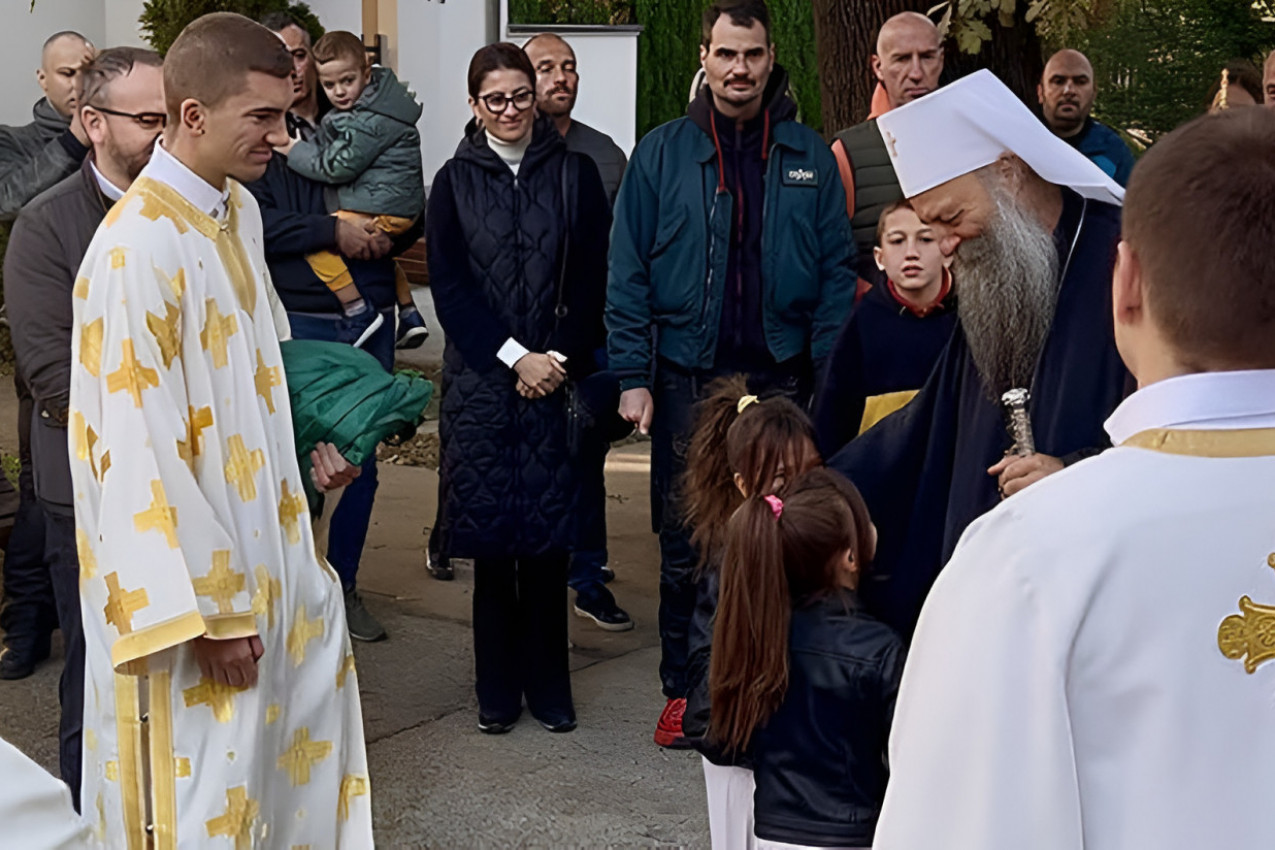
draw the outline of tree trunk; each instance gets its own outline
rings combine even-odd
[[[866,119],[877,82],[871,70],[870,58],[875,53],[878,30],[888,18],[902,11],[915,11],[925,14],[934,4],[934,0],[813,0],[823,112],[823,125],[827,136]],[[988,21],[994,36],[978,55],[963,54],[950,39],[945,45],[945,70],[942,80],[946,83],[980,68],[988,67],[1032,108],[1036,107],[1035,89],[1043,70],[1042,47],[1034,27],[1024,21],[1025,4],[1019,4],[1014,27],[1002,27],[994,18]]]

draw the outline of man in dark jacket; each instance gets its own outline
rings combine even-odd
[[[114,48],[103,52],[86,68],[81,115],[94,152],[76,172],[29,203],[15,224],[5,258],[5,294],[18,370],[24,489],[42,520],[40,583],[52,591],[66,649],[66,660],[61,682],[60,769],[78,808],[84,664],[84,640],[80,621],[79,570],[67,433],[72,341],[72,300],[79,266],[101,220],[149,160],[165,116],[160,55],[151,51],[134,48]]]
[[[1127,185],[1135,162],[1132,152],[1115,131],[1091,117],[1096,95],[1092,65],[1084,54],[1076,50],[1066,49],[1057,52],[1047,62],[1037,92],[1045,123],[1054,133],[1077,149],[1122,186]]]
[[[612,138],[572,117],[580,82],[575,52],[560,35],[542,32],[529,40],[522,46],[536,71],[537,106],[541,114],[549,116],[564,140],[569,151],[588,156],[597,167],[609,200],[613,205],[628,160]],[[571,557],[567,584],[577,592],[573,611],[607,631],[624,631],[633,628],[633,620],[618,604],[605,583],[615,575],[608,565],[605,468],[607,445],[589,458],[581,498],[583,538]]]
[[[845,200],[832,155],[817,134],[793,121],[797,106],[783,94],[787,76],[775,67],[767,6],[759,0],[714,3],[705,13],[701,59],[709,83],[682,118],[655,129],[637,146],[617,200],[607,297],[608,355],[622,382],[621,415],[652,435],[652,513],[661,544],[661,680],[668,701],[655,736],[661,746],[681,746],[681,718],[685,708],[688,627],[695,601],[695,556],[675,502],[691,427],[693,406],[712,377],[743,372],[755,391],[781,391],[800,399],[808,395],[818,362],[827,355],[854,296],[854,250],[845,213]]]
[[[359,291],[386,320],[362,347],[392,372],[394,360],[395,265],[390,254],[405,250],[420,238],[424,226],[421,222],[393,241],[381,231],[367,230],[327,214],[323,185],[305,178],[289,169],[286,156],[275,154],[262,179],[247,186],[261,207],[267,260],[273,284],[288,314],[294,338],[335,341],[343,316],[339,300],[317,276],[306,261],[306,255],[328,249],[344,257]],[[383,640],[387,636],[383,627],[364,606],[356,588],[356,576],[367,533],[377,485],[375,456],[365,462],[360,476],[348,486],[333,514],[327,556],[345,588],[347,619],[351,638],[367,641]]]
[[[43,46],[41,66],[36,72],[38,82],[46,95],[33,106],[33,121],[25,126],[0,126],[0,221],[11,221],[29,200],[71,174],[84,159],[88,151],[89,140],[75,110],[80,90],[82,69],[93,56],[94,48],[83,36],[73,32],[60,32],[50,37]]]
[[[847,212],[851,219],[858,255],[858,272],[865,284],[881,285],[885,282],[872,259],[878,220],[885,208],[904,199],[875,119],[880,115],[936,90],[945,65],[941,32],[928,18],[918,12],[902,12],[888,19],[879,32],[876,52],[872,57],[872,70],[880,84],[872,113],[866,121],[837,133],[831,145],[847,197]]]

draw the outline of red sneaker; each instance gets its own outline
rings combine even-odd
[[[683,718],[686,708],[686,701],[683,697],[679,699],[669,699],[659,719],[654,736],[655,743],[661,747],[672,749],[684,749],[690,746],[682,732]]]

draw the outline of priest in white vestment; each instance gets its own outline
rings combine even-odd
[[[237,181],[259,178],[274,146],[287,140],[283,117],[291,99],[290,54],[270,31],[237,15],[217,14],[196,20],[175,42],[164,66],[169,125],[148,167],[110,212],[89,248],[76,287],[70,436],[87,653],[83,805],[96,847],[124,850],[372,847],[370,796],[359,697],[339,581],[316,556],[297,458],[256,201]]]
[[[1114,447],[1015,494],[969,527],[925,603],[902,682],[889,751],[892,775],[874,845],[879,850],[1208,850],[1275,847],[1275,289],[1275,115],[1268,110],[1239,110],[1198,120],[1159,141],[1133,170],[1112,292],[1117,344],[1140,387],[1106,423]]]

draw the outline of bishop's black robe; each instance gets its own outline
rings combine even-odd
[[[880,617],[906,635],[911,635],[927,592],[969,523],[999,503],[997,480],[986,473],[1012,446],[999,400],[992,400],[975,366],[960,323],[922,390],[909,404],[848,444],[829,464],[852,479],[864,495],[879,534],[878,552],[862,589],[865,602]],[[1090,200],[1064,189],[1064,209],[1055,233],[1061,281],[1055,317],[1033,376],[1030,411],[1037,452],[1072,462],[1109,445],[1102,424],[1133,386],[1114,344],[1111,281],[1120,228],[1119,208]]]

